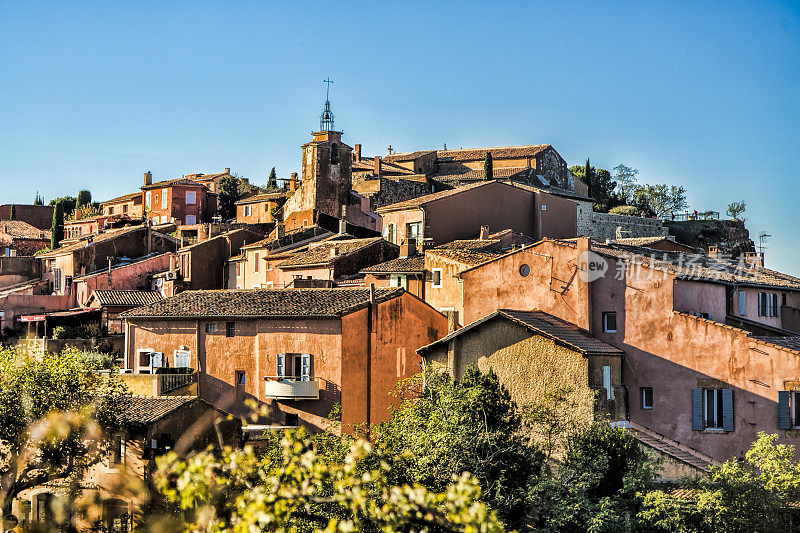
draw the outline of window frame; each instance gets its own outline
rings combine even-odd
[[[611,372],[612,368],[611,365],[603,365],[602,367],[603,387],[606,391],[606,400],[614,400],[615,396],[612,383],[612,379]]]
[[[175,365],[176,368],[191,368],[191,354],[189,350],[178,349],[174,351],[174,355]],[[179,356],[182,356],[185,355],[185,360],[186,364],[181,366]]]
[[[197,223],[197,219],[196,215],[191,214],[187,214],[185,218],[185,225],[194,225]]]
[[[724,430],[723,423],[723,404],[722,389],[713,388],[715,389],[703,389],[703,423],[704,429],[711,430]],[[709,411],[709,396],[713,397],[713,405],[711,413]],[[708,416],[713,415],[713,420],[712,422]]]
[[[617,315],[616,311],[607,311],[602,313],[603,329],[603,333],[618,333]],[[614,325],[613,329],[609,327],[609,318],[613,317]]]
[[[443,288],[443,268],[432,268],[431,271],[432,272],[431,285],[434,288]],[[437,273],[438,275],[438,283],[437,280]]]
[[[742,290],[738,290],[738,298],[739,316],[746,316],[746,302],[747,298],[746,295],[746,291]]]
[[[186,205],[196,205],[197,201],[197,193],[194,191],[187,191],[186,194]]]
[[[232,338],[236,336],[236,322],[234,321],[227,321],[226,324],[226,329],[225,333],[227,338]]]
[[[109,468],[115,470],[123,467],[126,463],[125,459],[126,451],[126,441],[123,434],[119,433],[116,433],[111,436],[111,441],[108,460]]]
[[[641,404],[643,410],[652,410],[654,407],[654,391],[652,387],[641,387]],[[647,395],[649,393],[649,404],[648,406]]]

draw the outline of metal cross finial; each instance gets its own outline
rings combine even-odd
[[[387,149],[389,154],[390,154],[390,155],[394,153],[394,151],[391,145],[389,145]]]
[[[333,82],[330,78],[329,76],[328,79],[324,80],[324,84],[325,82],[327,84],[326,89],[326,100],[330,99],[329,98],[329,92],[330,84],[334,83]]]

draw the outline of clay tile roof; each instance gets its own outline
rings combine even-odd
[[[529,145],[502,147],[496,147],[469,149],[451,150],[437,150],[437,160],[447,162],[454,162],[484,160],[487,152],[491,152],[494,159],[533,157],[552,145],[547,144],[541,145]]]
[[[60,247],[38,256],[42,258],[48,258],[73,252],[88,246],[92,246],[96,243],[111,239],[130,232],[141,231],[145,231],[147,226],[139,225],[140,226],[124,227],[116,229],[106,230],[105,232],[83,238],[79,241],[69,245]],[[88,242],[89,237],[92,241]]]
[[[405,175],[412,175],[415,173],[411,170],[386,160],[387,159],[382,159],[381,166],[381,174],[392,175],[398,174]],[[374,158],[362,157],[361,161],[353,162],[351,168],[353,172],[374,171]]]
[[[369,274],[389,274],[394,273],[415,274],[424,272],[424,255],[417,255],[410,257],[402,257],[390,260],[386,262],[363,269],[360,273]]]
[[[10,220],[6,221],[0,221],[0,234],[7,234],[14,238],[41,239],[48,239],[49,237],[48,233],[37,228],[24,221],[18,220]]]
[[[417,208],[428,203],[462,193],[469,191],[473,189],[499,182],[493,181],[480,181],[480,182],[463,186],[458,188],[441,191],[400,202],[381,207],[376,210],[377,213]]]
[[[435,150],[419,150],[417,151],[401,153],[396,153],[388,155],[384,158],[384,161],[391,162],[398,162],[411,161],[425,155],[430,154],[436,152]]]
[[[781,337],[775,336],[771,337],[762,337],[754,337],[758,340],[796,351],[800,353],[800,336],[793,336]]]
[[[473,266],[495,258],[505,254],[499,248],[500,240],[496,239],[474,239],[470,240],[457,240],[449,243],[425,250],[425,254],[430,254],[456,261],[467,266]]]
[[[194,180],[187,178],[178,178],[165,180],[152,183],[152,184],[141,187],[142,190],[154,189],[156,188],[179,187],[200,187],[206,190],[206,186]]]
[[[143,425],[153,423],[159,420],[196,400],[196,397],[184,396],[160,396],[156,397],[134,396],[129,396],[124,403],[122,417],[128,424]]]
[[[624,422],[619,425],[630,431],[635,438],[641,443],[648,447],[652,448],[677,460],[703,471],[708,472],[712,465],[719,465],[719,462],[708,456],[682,443],[672,440],[665,436],[641,425],[629,422]]]
[[[644,246],[668,240],[666,236],[653,236],[649,237],[637,237],[621,238],[617,238],[613,240],[614,243],[632,246]]]
[[[334,235],[333,233],[318,226],[314,225],[297,229],[285,233],[284,237],[278,239],[269,237],[241,247],[243,249],[264,248],[270,250],[281,248],[297,243],[313,239],[322,238]]]
[[[301,267],[305,267],[313,265],[328,265],[339,259],[343,256],[356,252],[381,241],[382,237],[373,237],[375,238],[344,240],[346,241],[328,241],[312,246],[306,251],[294,254],[286,261],[276,265],[278,268]],[[333,248],[337,248],[337,255],[332,257],[331,253]]]
[[[112,204],[123,203],[134,199],[142,196],[142,191],[136,192],[117,197],[100,203],[103,205],[107,205]]]
[[[101,306],[124,306],[137,307],[147,305],[159,301],[163,299],[159,292],[151,291],[122,290],[94,290],[93,295]]]
[[[527,328],[535,334],[542,335],[585,355],[622,355],[623,351],[593,337],[587,332],[570,323],[542,311],[525,311],[505,309],[500,309],[430,344],[419,349],[419,353],[425,352],[473,329],[492,319],[499,317],[515,322]]]
[[[449,184],[452,182],[472,182],[484,179],[484,169],[479,169],[449,170],[445,169],[430,175],[431,178],[444,183]],[[509,178],[525,171],[530,170],[526,167],[502,167],[493,169],[493,178],[497,179],[501,179]]]
[[[285,197],[289,192],[282,190],[260,194],[256,194],[240,200],[236,202],[236,205],[241,205],[261,202],[278,199]]]
[[[193,318],[214,317],[237,318],[327,318],[339,317],[365,307],[369,302],[369,289],[328,288],[330,289],[256,289],[234,290],[209,290],[187,291],[144,307],[135,308],[120,315],[126,318]],[[403,289],[375,289],[376,302],[383,302],[399,296],[403,293]]]

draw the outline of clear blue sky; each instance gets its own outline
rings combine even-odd
[[[692,208],[724,211],[729,201],[746,199],[748,226],[754,238],[761,230],[771,234],[766,265],[800,276],[800,8],[797,3],[759,2],[726,3],[590,2],[574,6],[540,2],[395,2],[390,4],[225,2],[0,2],[0,202],[30,203],[38,189],[49,199],[89,188],[97,201],[136,190],[146,169],[157,179],[228,168],[260,184],[274,165],[282,178],[300,167],[300,146],[317,126],[324,95],[324,77],[334,78],[331,97],[337,125],[348,144],[363,143],[365,155],[385,154],[388,144],[399,150],[551,143],[571,165],[591,157],[595,165],[610,169],[621,161],[640,170],[640,181],[684,185]]]

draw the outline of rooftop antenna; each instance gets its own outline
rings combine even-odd
[[[771,235],[766,233],[767,232],[760,232],[758,237],[759,241],[759,246],[758,244],[760,254],[763,254],[764,248],[764,243],[767,239],[771,237]]]
[[[330,85],[334,82],[329,78],[323,81],[326,85],[326,100],[322,114],[320,116],[320,131],[332,131],[334,128],[334,116],[331,109],[329,98],[329,93]]]

